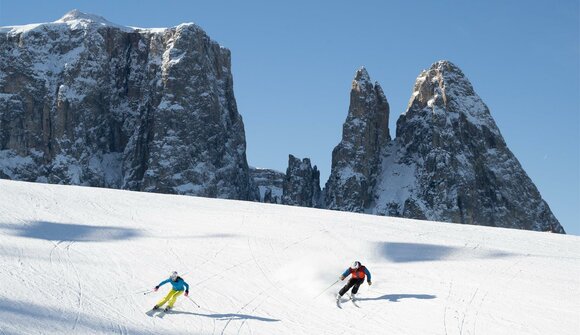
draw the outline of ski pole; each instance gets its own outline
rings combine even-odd
[[[192,299],[188,296],[187,298],[192,302],[199,308],[200,308],[200,305],[199,305]]]
[[[145,292],[143,292],[143,295],[147,295],[152,293],[156,291],[153,290],[149,290]]]
[[[139,294],[141,293],[146,294],[150,293],[150,291],[148,290],[143,290],[134,292],[131,293],[114,296],[107,297],[110,299],[114,299],[113,300],[129,296]]]
[[[339,280],[338,279],[328,287],[321,292],[316,296],[313,298],[316,298],[323,294],[325,292],[337,283],[338,283]]]

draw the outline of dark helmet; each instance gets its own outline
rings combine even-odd
[[[354,261],[351,266],[351,269],[355,269],[354,270],[358,269],[361,265],[362,264],[358,261]]]

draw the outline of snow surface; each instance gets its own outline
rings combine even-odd
[[[0,180],[0,334],[422,334],[580,334],[580,237],[555,234],[419,221],[259,203]],[[372,274],[373,286],[361,286],[359,308],[346,301],[341,310],[335,306],[332,295],[340,288],[338,284],[321,294],[355,258],[367,265]],[[192,287],[191,296],[201,307],[180,296],[173,313],[150,317],[144,313],[169,290],[165,285],[159,292],[146,295],[142,293],[166,278],[173,269],[179,271]]]

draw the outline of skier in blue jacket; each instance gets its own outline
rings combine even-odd
[[[345,270],[339,278],[340,280],[344,280],[348,275],[352,275],[348,282],[339,292],[336,297],[337,302],[352,286],[351,297],[354,302],[355,297],[361,284],[363,283],[366,275],[368,285],[370,286],[372,284],[371,279],[371,275],[368,269],[358,261],[355,261],[350,267]]]
[[[175,270],[169,278],[163,281],[156,286],[155,285],[154,291],[158,291],[159,287],[169,283],[172,285],[172,288],[168,294],[153,307],[154,310],[157,309],[167,302],[170,301],[165,309],[165,312],[172,308],[178,296],[180,296],[185,291],[185,296],[187,297],[189,293],[189,284],[184,281],[181,277],[180,278]]]

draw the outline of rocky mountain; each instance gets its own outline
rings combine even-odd
[[[250,168],[250,174],[253,181],[258,188],[259,192],[259,202],[282,204],[283,187],[286,174],[275,170],[259,168]]]
[[[195,24],[183,24],[172,28],[154,29],[132,28],[117,25],[97,16],[74,10],[55,22],[0,28],[0,178],[92,186],[248,200],[257,199],[258,192],[251,179],[247,162],[244,126],[234,98],[230,51],[220,46]]]
[[[417,79],[408,108],[398,119],[395,139],[389,142],[388,131],[380,121],[385,113],[378,112],[384,95],[374,94],[366,79],[366,95],[358,95],[360,70],[356,76],[351,95],[351,106],[343,131],[343,139],[333,152],[332,172],[326,188],[328,207],[334,209],[429,220],[565,233],[536,188],[506,144],[488,109],[460,69],[449,61],[440,61],[421,73]],[[353,105],[360,106],[360,101],[368,103],[358,111],[353,111]]]
[[[258,188],[260,193],[259,202],[308,207],[322,207],[322,193],[320,187],[320,173],[315,165],[314,167],[308,158],[301,159],[289,154],[288,167],[285,173],[269,169],[251,168],[250,172],[254,182]]]
[[[235,101],[229,51],[210,39],[200,27],[190,23],[171,28],[148,29],[119,26],[100,17],[74,10],[55,22],[0,28],[0,178],[63,184],[70,184],[267,202],[428,220],[565,233],[563,229],[505,142],[488,109],[460,69],[448,61],[437,62],[419,75],[406,111],[397,120],[396,139],[391,139],[389,128],[389,104],[379,84],[372,82],[365,68],[358,70],[352,83],[348,114],[342,130],[342,141],[333,149],[331,173],[324,190],[320,189],[320,173],[308,158],[300,159],[290,155],[286,173],[263,169],[250,169],[247,164],[244,125]]]
[[[287,170],[283,184],[283,189],[282,204],[307,207],[321,207],[322,202],[320,184],[320,173],[316,166],[312,167],[309,157],[301,160],[289,154],[289,161]]]
[[[370,207],[374,199],[373,191],[381,166],[381,151],[391,140],[388,126],[389,114],[389,105],[380,85],[372,82],[365,68],[361,68],[357,72],[352,84],[348,114],[343,127],[341,142],[333,149],[332,157],[331,173],[325,187],[325,206],[330,209],[334,209],[357,212],[361,212]]]

